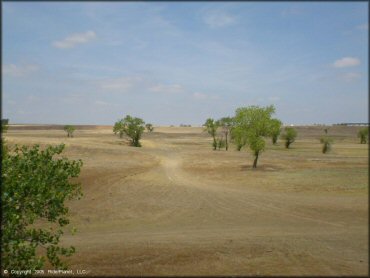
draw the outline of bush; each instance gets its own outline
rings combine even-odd
[[[369,135],[369,131],[368,127],[364,128],[363,128],[358,131],[358,138],[360,138],[360,143],[362,144],[366,144],[368,140]]]
[[[330,151],[331,150],[331,146],[333,143],[333,139],[329,137],[325,136],[321,138],[320,137],[320,142],[323,144],[322,153],[324,153],[324,154]]]
[[[66,125],[65,124],[64,129],[67,133],[67,137],[73,137],[73,132],[75,131],[75,127],[71,125]]]
[[[290,146],[295,140],[297,136],[297,132],[294,128],[290,127],[286,127],[285,130],[284,134],[282,134],[281,138],[285,140],[285,147],[287,148],[291,147]]]

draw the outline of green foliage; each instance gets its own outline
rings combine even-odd
[[[8,128],[8,124],[4,121],[4,123],[2,120],[1,127],[1,132],[3,133],[7,132]]]
[[[68,132],[67,133],[67,137],[73,137],[73,132],[75,131],[75,127],[71,125],[65,125],[64,127],[64,131]]]
[[[360,138],[360,143],[362,144],[366,144],[368,142],[369,134],[369,129],[370,128],[366,127],[361,129],[358,131],[358,138]]]
[[[284,135],[283,133],[281,137],[285,140],[285,147],[287,148],[291,147],[290,146],[295,140],[297,136],[297,132],[294,128],[290,127],[286,127],[285,130]]]
[[[153,132],[154,128],[152,124],[148,123],[145,125],[145,126],[148,132]]]
[[[222,129],[222,133],[224,134],[225,138],[224,142],[224,146],[227,152],[229,145],[229,140],[228,140],[234,123],[233,118],[229,117],[224,117],[216,121],[217,126],[221,127]]]
[[[119,137],[122,138],[124,133],[125,133],[124,130],[124,126],[123,119],[119,120],[114,124],[113,130],[114,134],[119,134]]]
[[[219,150],[222,148],[224,148],[226,143],[223,137],[219,137],[216,139],[218,151]]]
[[[263,138],[265,136],[269,136],[272,124],[272,120],[271,117],[275,110],[274,106],[261,107],[255,106],[250,106],[236,109],[235,122],[235,130],[232,131],[233,137],[237,136],[241,136],[244,138],[238,138],[237,141],[242,142],[246,142],[254,153],[255,159],[253,164],[253,168],[257,168],[257,162],[259,154],[265,149],[265,142]]]
[[[327,136],[324,136],[320,138],[320,142],[323,144],[322,153],[324,153],[324,154],[331,150],[331,145],[333,144],[334,140],[331,138]]]
[[[247,143],[247,139],[246,130],[239,126],[234,126],[231,131],[231,138],[232,142],[236,145],[238,151],[240,151]]]
[[[42,268],[46,259],[56,268],[64,270],[67,266],[61,260],[60,256],[71,256],[75,251],[74,247],[65,248],[59,246],[60,237],[63,233],[61,228],[69,223],[68,216],[68,209],[63,203],[68,199],[78,198],[82,196],[80,184],[71,182],[70,178],[78,177],[83,161],[71,161],[66,158],[55,158],[64,150],[64,145],[50,146],[44,150],[40,150],[39,145],[29,148],[25,146],[19,147],[2,155],[2,191],[1,195],[2,207],[2,213],[1,226],[2,230],[1,247],[1,269],[23,270],[28,269],[34,270]],[[40,226],[46,219],[51,227]],[[43,256],[40,252],[40,246],[45,252]]]
[[[7,147],[5,143],[5,139],[3,138],[3,134],[7,132],[8,128],[8,125],[6,121],[2,121],[1,126],[1,155],[4,156],[6,155],[7,151]]]
[[[214,119],[210,118],[208,118],[203,126],[204,126],[206,131],[212,136],[213,140],[212,147],[213,145],[213,150],[216,150],[217,146],[216,133],[217,135],[218,124]]]
[[[119,123],[119,132],[122,130],[131,140],[131,145],[137,147],[141,147],[140,141],[143,131],[144,133],[145,127],[145,122],[141,119],[136,117],[132,117],[128,115],[123,119],[122,119],[118,122],[115,124]]]
[[[276,119],[272,119],[271,122],[270,130],[270,134],[272,139],[272,143],[275,144],[276,144],[281,131],[282,122],[280,120]]]

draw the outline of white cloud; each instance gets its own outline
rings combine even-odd
[[[181,85],[177,84],[167,85],[161,84],[157,84],[157,85],[150,87],[149,90],[153,92],[164,93],[178,93],[182,91],[183,91],[183,87]]]
[[[87,43],[88,42],[96,38],[96,35],[94,31],[88,31],[84,33],[76,33],[69,36],[62,40],[58,41],[54,41],[53,44],[54,47],[63,49],[72,48],[79,44]]]
[[[23,65],[7,64],[9,65],[4,65],[2,66],[2,70],[3,74],[16,77],[24,76],[31,73],[39,70],[39,66],[34,64]]]
[[[333,64],[334,67],[339,68],[349,67],[356,66],[360,64],[360,60],[356,58],[352,57],[344,57],[340,59],[335,61]]]
[[[368,30],[369,28],[368,23],[367,23],[360,25],[356,26],[357,29],[364,30]]]
[[[203,19],[206,24],[212,28],[224,27],[227,26],[232,25],[236,23],[236,17],[223,11],[217,10],[213,10],[204,15]]]

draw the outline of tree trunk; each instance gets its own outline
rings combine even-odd
[[[225,138],[225,146],[227,152],[228,150],[228,138],[227,140],[228,136],[228,133],[224,134],[226,135]]]
[[[277,136],[273,136],[272,139],[272,143],[275,145],[277,142]]]
[[[213,139],[213,150],[216,150],[217,146],[217,142],[214,136]]]
[[[259,154],[259,152],[256,152],[255,155],[254,163],[253,164],[253,168],[257,168],[257,162]]]

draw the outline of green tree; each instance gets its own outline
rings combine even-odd
[[[152,124],[148,123],[145,125],[145,126],[148,132],[153,132],[154,128]]]
[[[122,121],[124,134],[125,133],[131,140],[131,145],[137,147],[141,147],[140,141],[143,131],[144,133],[145,127],[145,123],[141,118],[133,117],[129,116],[131,115],[127,115]]]
[[[203,126],[205,126],[205,130],[212,136],[213,140],[213,145],[212,143],[213,149],[214,150],[216,150],[217,146],[216,133],[217,135],[218,124],[214,119],[210,118],[208,118]]]
[[[247,139],[246,130],[239,126],[233,126],[233,128],[231,130],[231,141],[236,145],[237,151],[240,151],[247,143]]]
[[[286,127],[284,132],[281,137],[285,140],[285,147],[287,148],[291,147],[290,146],[295,140],[297,136],[297,132],[294,128],[290,127]]]
[[[253,164],[253,168],[257,168],[257,162],[260,154],[265,148],[265,142],[263,136],[270,136],[271,121],[271,117],[275,110],[274,106],[270,106],[264,107],[252,106],[239,108],[236,110],[235,121],[236,129],[240,132],[241,136],[244,136],[244,140],[249,147],[253,152],[255,158]]]
[[[322,153],[324,153],[324,154],[331,150],[331,146],[333,143],[333,139],[327,136],[324,136],[320,138],[320,142],[323,144]]]
[[[59,247],[60,238],[63,233],[63,227],[69,223],[68,214],[68,209],[63,203],[68,199],[78,198],[82,195],[80,184],[75,182],[71,182],[70,178],[74,178],[79,175],[82,161],[72,161],[59,156],[64,149],[64,145],[50,146],[44,150],[40,150],[39,145],[28,148],[24,146],[20,147],[16,146],[14,150],[2,153],[2,170],[1,174],[2,184],[1,200],[2,212],[1,227],[2,231],[1,246],[1,269],[23,270],[28,269],[34,270],[43,268],[46,259],[54,267],[60,269],[66,269],[67,265],[61,260],[61,256],[71,256],[75,251],[74,247]]]
[[[113,129],[114,134],[119,134],[119,137],[122,138],[123,138],[124,132],[125,134],[124,127],[125,129],[124,125],[123,120],[122,118],[121,120],[119,120],[114,124]]]
[[[358,131],[358,138],[360,138],[360,143],[362,144],[366,144],[368,140],[369,134],[369,129],[370,128],[366,127],[361,129]]]
[[[67,133],[67,137],[73,137],[73,132],[75,131],[75,127],[71,125],[65,125],[64,127],[64,131],[68,132]]]
[[[228,140],[230,136],[231,130],[233,126],[233,118],[229,117],[223,117],[217,121],[217,126],[221,127],[222,128],[222,132],[225,136],[224,145],[227,152],[229,145],[229,140]]]
[[[272,142],[274,145],[276,144],[281,131],[282,122],[280,120],[276,119],[272,119],[271,121],[270,132],[272,140]]]

